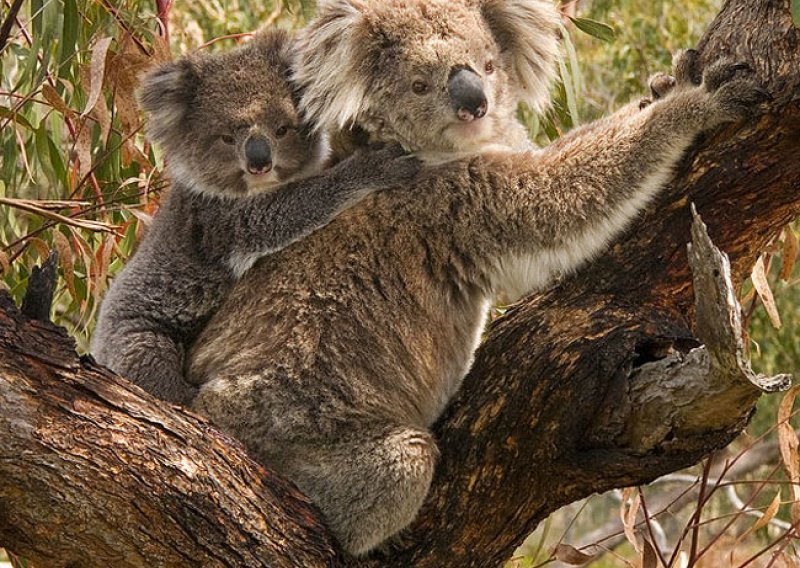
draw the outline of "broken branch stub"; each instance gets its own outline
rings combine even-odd
[[[638,454],[647,454],[657,451],[682,451],[691,439],[704,433],[730,429],[732,425],[744,425],[760,395],[765,392],[775,392],[787,389],[791,383],[791,375],[768,377],[754,373],[745,357],[742,337],[741,310],[735,296],[728,257],[714,246],[700,217],[692,205],[692,243],[687,247],[694,285],[697,320],[696,332],[703,345],[685,353],[674,351],[663,359],[646,363],[621,379],[624,384],[612,391],[617,399],[604,406],[607,410],[594,428],[594,438]]]

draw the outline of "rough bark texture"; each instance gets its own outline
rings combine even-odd
[[[699,141],[658,203],[602,258],[550,290],[520,303],[494,325],[464,386],[436,428],[442,455],[429,500],[401,544],[365,564],[375,566],[499,566],[537,523],[559,507],[595,492],[642,483],[697,462],[710,452],[726,445],[744,426],[761,389],[780,385],[753,376],[737,355],[736,326],[703,328],[703,306],[721,311],[728,286],[712,268],[697,311],[686,249],[691,227],[690,200],[708,225],[712,241],[730,256],[734,289],[747,275],[760,250],[789,221],[800,215],[800,33],[791,22],[788,0],[739,0],[727,2],[698,48],[707,61],[728,55],[751,63],[774,97],[768,113]],[[67,338],[47,325],[27,321],[5,301],[0,302],[0,543],[34,560],[36,566],[318,566],[355,564],[337,554],[313,508],[290,486],[249,461],[238,446],[200,420],[151,399],[87,361],[77,359]],[[686,397],[688,412],[673,412],[675,394]],[[643,403],[653,412],[636,412]]]
[[[205,421],[153,398],[85,358],[76,356],[74,343],[62,329],[24,317],[5,294],[0,294],[0,544],[30,559],[39,568],[51,566],[141,567],[220,566],[262,567],[337,566],[332,545],[316,509],[287,482],[269,474],[247,457],[239,444],[212,429]]]

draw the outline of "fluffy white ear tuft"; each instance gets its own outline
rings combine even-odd
[[[199,77],[190,60],[184,58],[177,61],[162,65],[147,73],[142,79],[138,93],[138,101],[141,108],[148,116],[148,134],[152,140],[163,143],[174,130],[184,119],[192,103],[199,81]]]
[[[315,128],[328,131],[341,129],[356,123],[363,112],[367,101],[368,81],[363,70],[368,54],[368,39],[369,29],[364,15],[368,4],[362,0],[322,0],[318,4],[316,17],[298,36],[296,57],[293,66],[293,78],[301,93],[300,106],[307,119]]]
[[[556,65],[559,55],[559,29],[560,17],[551,0],[478,0],[481,12],[501,50],[510,70],[512,83],[516,89],[518,98],[538,112],[547,107],[550,97],[550,89],[556,74]]]

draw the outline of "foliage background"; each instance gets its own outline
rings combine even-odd
[[[144,138],[134,96],[138,76],[150,66],[177,54],[228,48],[262,25],[296,28],[314,11],[311,0],[198,0],[173,4],[169,0],[33,0],[26,2],[3,0],[3,22],[18,4],[22,6],[0,51],[0,285],[21,301],[31,268],[55,249],[60,253],[59,281],[53,315],[56,322],[67,327],[86,351],[99,301],[110,280],[130,256],[169,182],[162,174],[162,157]],[[607,23],[616,31],[609,42],[582,32],[566,16],[562,81],[554,93],[554,106],[545,118],[534,117],[523,109],[519,112],[537,142],[544,143],[576,125],[599,116],[640,94],[649,74],[669,67],[672,52],[695,43],[720,7],[722,0],[688,0],[684,2],[653,2],[649,0],[582,0],[561,6],[565,14]],[[762,372],[800,372],[800,343],[796,338],[800,315],[800,289],[791,246],[796,231],[791,226],[766,254],[768,279],[783,326],[778,330],[760,306],[770,294],[743,289],[743,304],[749,319],[754,366]],[[553,544],[579,536],[618,511],[620,496],[610,495],[559,513],[538,531],[511,564],[529,566],[552,559]],[[778,400],[765,398],[748,434],[759,436],[775,425]],[[759,528],[735,546],[755,549],[779,537],[774,524]],[[630,544],[594,560],[596,565],[626,565],[639,555]],[[773,484],[786,484],[779,472],[754,497],[752,507],[766,509],[774,495]],[[729,516],[736,507],[723,497],[706,505],[708,514]],[[777,455],[742,482],[750,485],[779,463]],[[775,512],[775,519],[791,520],[787,502]],[[668,536],[673,546],[684,546],[678,529]],[[733,531],[744,532],[749,524],[737,521]],[[711,522],[706,529],[710,539],[718,529]],[[748,445],[744,441],[731,450],[734,455]],[[676,513],[676,527],[684,519]],[[792,495],[784,490],[784,502]]]

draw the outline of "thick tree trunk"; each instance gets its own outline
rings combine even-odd
[[[363,564],[378,566],[498,566],[542,519],[561,506],[592,493],[644,482],[691,464],[728,443],[744,426],[761,391],[783,387],[786,378],[755,377],[743,361],[732,290],[746,277],[760,250],[800,209],[800,33],[791,22],[788,0],[728,1],[699,47],[706,61],[727,55],[750,62],[774,97],[769,113],[703,140],[683,164],[660,201],[602,258],[547,292],[520,303],[494,325],[465,384],[436,429],[442,455],[430,497],[402,544]],[[247,459],[239,446],[194,416],[154,400],[74,354],[72,342],[50,326],[28,320],[0,298],[0,544],[32,559],[37,566],[331,566],[355,564],[337,553],[313,507],[289,485]],[[695,225],[694,287],[686,248],[691,228],[690,200],[708,224],[713,242],[730,255],[732,282],[726,280],[726,265]]]

